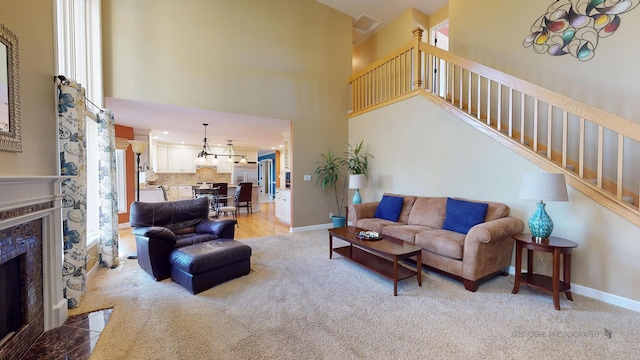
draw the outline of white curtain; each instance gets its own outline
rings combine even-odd
[[[102,266],[114,268],[119,265],[118,254],[118,207],[116,161],[115,128],[114,117],[110,110],[104,110],[97,113],[98,123],[99,172],[99,196],[100,202],[99,225],[100,232],[99,236],[100,256],[99,261]]]

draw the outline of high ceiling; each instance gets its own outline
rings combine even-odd
[[[342,12],[352,17],[355,24],[362,15],[366,18],[372,18],[381,22],[379,26],[373,26],[370,33],[364,33],[355,27],[353,33],[353,43],[357,44],[363,41],[385,25],[397,17],[409,8],[412,7],[427,15],[432,14],[448,4],[448,0],[317,0],[317,1]]]
[[[245,147],[253,147],[263,150],[278,149],[283,143],[282,133],[290,129],[290,121],[284,120],[241,115],[206,110],[145,103],[107,97],[105,105],[115,114],[117,124],[134,128],[137,134],[141,130],[150,130],[160,141],[201,145],[204,134],[203,123],[208,123],[207,135],[209,146],[226,145],[228,140],[233,140],[234,146]],[[440,9],[447,4],[449,0],[316,0],[352,17],[354,21],[354,44],[363,41],[409,8],[412,7],[428,15]],[[364,24],[368,32],[357,31],[355,25]],[[379,25],[368,26],[375,20],[381,21]]]

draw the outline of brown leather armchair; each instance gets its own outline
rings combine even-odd
[[[222,238],[234,239],[236,220],[212,220],[208,218],[209,210],[209,200],[205,197],[195,199],[154,203],[132,202],[130,212],[130,223],[136,242],[138,262],[142,269],[158,281],[168,278],[171,273],[171,267],[169,261],[170,254],[176,248]]]

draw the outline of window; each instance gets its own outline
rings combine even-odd
[[[117,149],[116,152],[116,164],[117,180],[118,202],[118,213],[126,213],[127,209],[126,205],[127,203],[126,180],[126,156],[125,150]]]
[[[97,142],[98,130],[98,124],[92,118],[86,117],[86,131],[85,135],[87,158],[87,243],[87,247],[91,247],[99,238],[99,215],[100,202],[98,190],[99,178],[99,155]]]

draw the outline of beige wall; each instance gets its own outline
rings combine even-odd
[[[637,65],[640,61],[640,49],[637,45],[637,36],[640,32],[640,7],[621,15],[621,25],[613,35],[600,39],[594,56],[590,61],[582,62],[569,55],[556,57],[545,54],[537,54],[530,48],[523,47],[522,42],[530,33],[530,29],[535,20],[547,12],[547,8],[553,1],[538,1],[516,0],[511,1],[491,0],[482,1],[468,0],[449,0],[450,26],[450,50],[457,54],[579,100],[634,121],[640,122],[640,109],[637,105],[637,99],[640,92],[640,71],[637,71]]]
[[[410,42],[413,38],[412,31],[419,26],[426,30],[433,24],[438,24],[430,22],[430,17],[419,11],[413,8],[409,8],[391,22],[387,24],[380,30],[364,42],[354,47],[353,52],[352,68],[354,73],[359,71],[376,61],[388,55],[400,47]],[[423,41],[428,42],[428,30],[423,33]]]
[[[20,153],[0,152],[0,175],[57,175],[58,171],[56,149],[57,145],[56,104],[53,78],[55,67],[54,62],[53,1],[26,0],[24,1],[0,1],[0,22],[17,35],[19,43],[20,59],[20,80],[23,146],[24,151]]]
[[[235,1],[191,0],[183,1],[161,0],[103,0],[105,95],[111,97],[292,120],[293,172],[293,226],[297,227],[327,222],[332,203],[329,195],[321,192],[314,182],[303,182],[303,174],[312,174],[320,154],[330,147],[340,153],[346,150],[348,94],[347,80],[351,72],[351,21],[349,17],[312,0],[247,0]]]
[[[365,139],[368,151],[375,157],[371,160],[371,171],[367,187],[360,190],[364,202],[378,200],[384,192],[433,196],[455,196],[480,200],[502,201],[511,207],[511,215],[527,221],[535,209],[534,202],[518,198],[522,175],[543,171],[539,168],[422,97],[414,98],[350,119],[349,130],[349,142]],[[575,284],[635,300],[640,302],[640,289],[635,285],[640,275],[640,229],[569,187],[569,202],[549,202],[546,207],[555,224],[554,235],[575,241],[580,245],[573,251],[571,281]],[[551,275],[551,258],[545,254],[542,261],[536,260],[535,269]]]
[[[444,6],[433,14],[429,15],[429,27],[431,27],[435,26],[448,19],[449,15],[449,9],[448,5]]]

